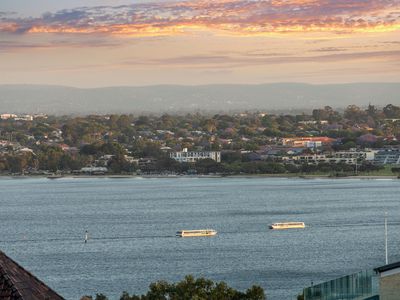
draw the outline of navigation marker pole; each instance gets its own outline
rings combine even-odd
[[[387,224],[387,212],[385,212],[385,256],[386,266],[388,263],[388,241]]]

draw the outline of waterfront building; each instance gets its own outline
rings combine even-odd
[[[83,173],[91,175],[103,175],[108,172],[108,169],[105,167],[95,167],[91,166],[93,167],[87,167],[81,168],[80,172]]]
[[[302,164],[318,164],[322,163],[337,164],[346,164],[353,165],[357,163],[357,158],[355,157],[329,157],[325,155],[297,155],[299,156],[282,157],[282,161],[286,162],[290,162]]]
[[[375,155],[374,163],[380,165],[392,164],[399,165],[400,163],[400,149],[386,149],[384,150],[378,151]]]
[[[4,253],[0,251],[0,299],[5,300],[42,300],[46,299],[51,300],[65,300],[63,298],[44,283],[13,260]]]
[[[175,152],[171,152],[169,157],[179,162],[193,163],[203,159],[211,159],[217,162],[221,162],[221,152],[219,151],[188,151],[186,148],[182,150],[184,151]]]
[[[358,151],[354,149],[350,149],[349,151],[343,151],[335,152],[334,155],[335,158],[355,158],[359,161],[373,161],[375,157],[375,153],[378,151],[367,150],[363,151]]]

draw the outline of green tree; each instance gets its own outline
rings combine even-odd
[[[13,156],[9,156],[7,160],[9,168],[12,173],[22,173],[25,168],[27,164],[27,161],[25,157],[24,156],[20,156],[14,155]]]
[[[101,294],[96,294],[95,300],[108,300],[108,299],[105,295]]]
[[[389,104],[383,108],[383,112],[386,117],[389,118],[400,118],[400,107],[390,104]]]
[[[195,169],[196,169],[198,173],[204,174],[215,173],[222,171],[221,164],[211,159],[207,158],[208,159],[204,159],[198,160],[195,164]]]
[[[119,300],[266,300],[266,297],[262,288],[258,286],[253,286],[244,293],[230,287],[224,282],[214,282],[210,280],[202,278],[195,279],[193,276],[186,276],[185,279],[175,284],[172,284],[165,281],[159,281],[151,284],[148,292],[144,295],[128,295],[130,294],[124,291]]]

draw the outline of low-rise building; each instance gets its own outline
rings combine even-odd
[[[6,113],[4,114],[0,114],[0,119],[4,120],[13,119],[17,117],[17,115],[15,114]]]
[[[390,164],[399,165],[400,163],[400,149],[386,149],[384,150],[378,151],[375,155],[374,162],[375,164],[382,165],[392,165]]]
[[[286,162],[290,162],[304,164],[317,164],[324,163],[341,164],[339,163],[346,164],[354,165],[358,162],[356,157],[353,158],[349,157],[331,157],[324,155],[297,155],[299,156],[282,157],[282,161]]]
[[[186,148],[182,150],[184,151],[172,152],[170,154],[170,158],[180,162],[193,163],[203,159],[211,159],[216,161],[217,162],[221,162],[221,152],[219,151],[188,151]]]
[[[14,118],[17,121],[33,121],[34,117],[32,115],[24,114],[25,115],[20,115]]]
[[[354,149],[350,149],[349,151],[343,151],[335,152],[334,155],[335,158],[355,158],[359,160],[360,161],[373,161],[375,157],[375,153],[378,151],[367,150],[363,151],[358,151]]]
[[[85,168],[81,168],[80,172],[83,173],[91,175],[103,175],[108,172],[108,169],[105,167],[83,167]]]
[[[295,147],[305,147],[310,148],[319,147],[323,145],[327,145],[332,144],[335,140],[335,139],[327,137],[298,137],[296,138],[286,138],[282,139],[282,145],[286,146]]]

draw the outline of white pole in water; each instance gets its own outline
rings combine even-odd
[[[387,224],[387,212],[385,212],[385,256],[386,266],[388,263],[388,241]]]

